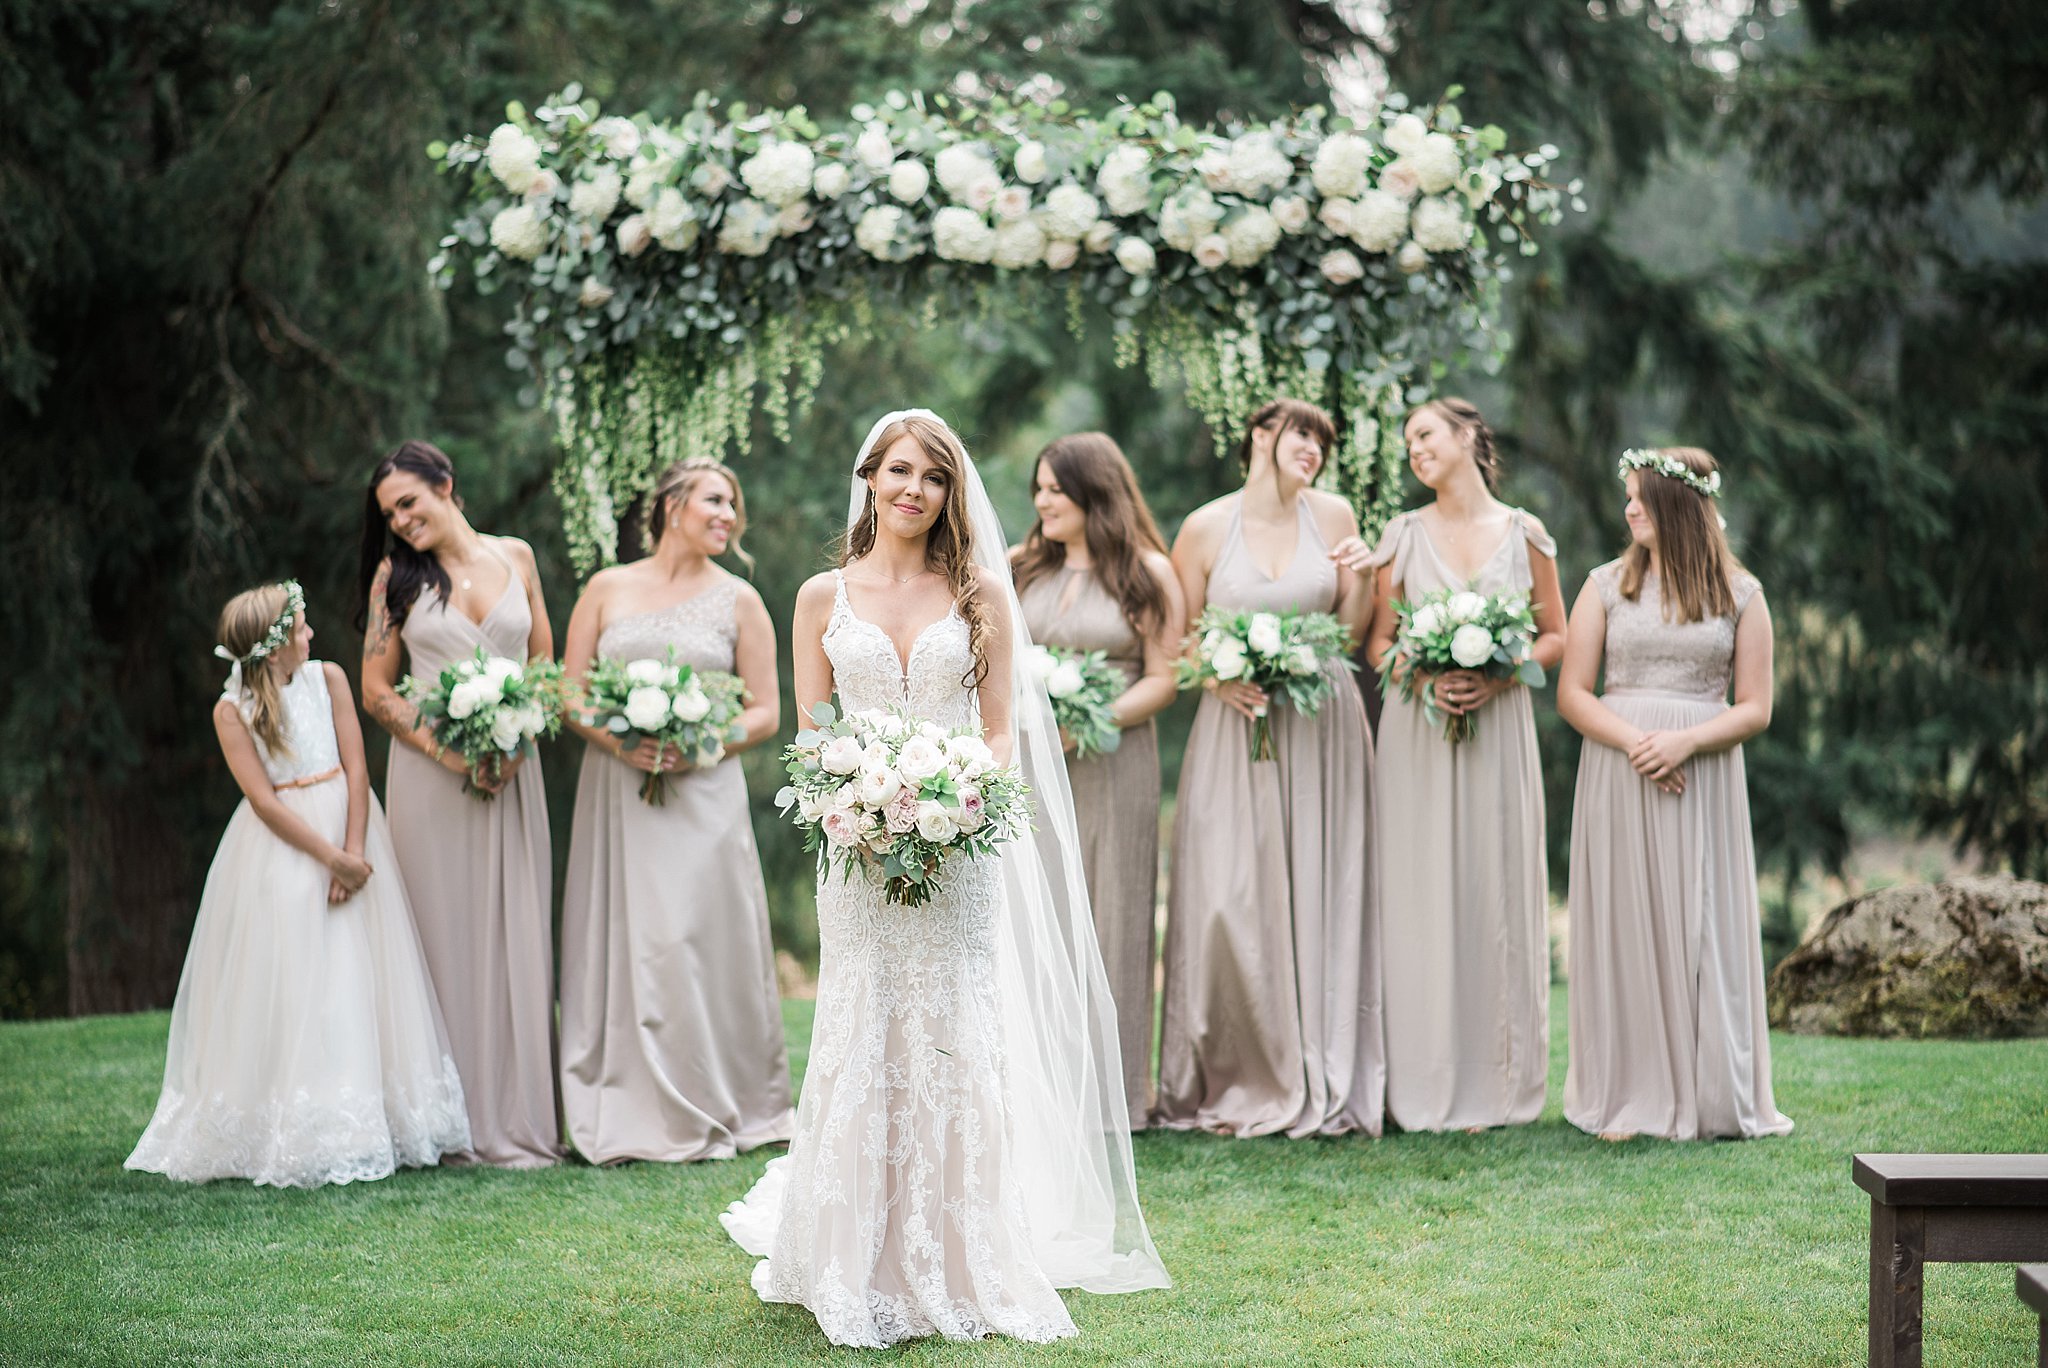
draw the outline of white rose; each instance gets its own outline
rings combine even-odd
[[[812,204],[808,200],[800,199],[782,207],[776,214],[775,225],[777,235],[784,237],[794,236],[807,230],[814,225],[814,212]]]
[[[895,159],[895,150],[885,126],[879,123],[870,123],[855,144],[855,156],[872,173],[888,171]]]
[[[818,167],[813,177],[812,188],[817,197],[824,200],[836,199],[847,190],[850,182],[850,175],[846,167],[836,162],[828,162]]]
[[[1192,252],[1200,239],[1213,233],[1221,220],[1223,211],[1206,189],[1195,189],[1170,198],[1162,207],[1159,220],[1161,238],[1169,245],[1179,250]]]
[[[1300,644],[1292,648],[1288,653],[1288,668],[1291,673],[1299,675],[1308,675],[1317,672],[1320,663],[1314,650],[1305,644]]]
[[[509,753],[518,747],[522,739],[519,717],[516,712],[508,710],[500,713],[492,719],[490,731],[492,744],[501,751]]]
[[[858,740],[852,736],[834,736],[819,753],[820,764],[829,774],[850,775],[860,768],[863,760],[863,749]]]
[[[1411,202],[1421,190],[1421,178],[1413,159],[1402,157],[1391,162],[1380,172],[1377,188]]]
[[[1046,236],[1037,223],[1027,218],[1002,224],[994,233],[990,259],[999,268],[1017,270],[1036,265],[1045,260]]]
[[[1221,680],[1236,680],[1246,673],[1249,662],[1241,647],[1234,642],[1226,641],[1211,654],[1210,663],[1215,675]]]
[[[970,208],[978,212],[986,212],[998,199],[1004,187],[1000,179],[991,168],[984,174],[975,178],[966,185],[960,199]]]
[[[1229,191],[1233,186],[1228,148],[1213,147],[1206,150],[1196,159],[1195,170],[1209,190],[1217,192]]]
[[[1459,591],[1450,597],[1447,604],[1447,611],[1450,621],[1458,623],[1470,623],[1475,621],[1485,612],[1486,602],[1484,597],[1472,591]]]
[[[1230,258],[1229,247],[1223,235],[1211,233],[1194,242],[1192,253],[1197,266],[1204,270],[1214,270],[1227,263]]]
[[[492,679],[501,685],[508,680],[516,681],[523,678],[523,666],[517,661],[507,657],[493,656],[485,661],[480,672],[483,676]]]
[[[1396,257],[1399,268],[1405,273],[1414,274],[1426,268],[1428,264],[1428,254],[1417,242],[1412,239],[1402,245]]]
[[[473,688],[475,697],[479,706],[495,706],[503,702],[504,692],[502,679],[488,674],[480,674],[468,682]]]
[[[1320,271],[1329,282],[1340,286],[1354,282],[1362,277],[1364,269],[1358,257],[1348,249],[1336,249],[1324,254],[1319,263]]]
[[[736,256],[757,257],[765,253],[778,233],[777,215],[763,202],[750,198],[743,198],[728,206],[721,221],[716,243],[720,250]]]
[[[918,802],[916,824],[918,833],[924,840],[937,844],[948,843],[957,833],[957,825],[951,813],[939,802],[932,800]]]
[[[560,185],[559,179],[553,171],[544,169],[537,172],[532,182],[525,193],[527,199],[535,201],[544,201],[553,197]]]
[[[895,163],[888,173],[888,189],[891,196],[902,203],[911,203],[923,198],[929,186],[931,176],[922,163],[913,158],[906,158]]]
[[[1106,220],[1098,220],[1094,226],[1089,229],[1083,239],[1083,244],[1090,253],[1101,253],[1107,251],[1115,244],[1117,237],[1117,230],[1114,224]]]
[[[905,742],[897,757],[897,767],[905,780],[913,784],[919,784],[939,773],[947,764],[947,752],[941,744],[924,735],[915,735]]]
[[[715,161],[703,161],[691,173],[691,184],[708,199],[715,199],[732,184],[733,176],[723,163]]]
[[[814,793],[805,792],[798,795],[796,804],[799,813],[806,822],[816,823],[828,808],[824,798]]]
[[[601,308],[613,298],[615,293],[614,289],[592,276],[584,279],[579,290],[578,301],[581,307],[593,309]]]
[[[915,729],[918,735],[928,738],[943,745],[947,735],[946,729],[935,722],[928,720],[921,720],[916,725]]]
[[[1413,155],[1421,149],[1428,135],[1427,125],[1421,118],[1411,113],[1404,113],[1387,123],[1383,136],[1386,146],[1399,155]]]
[[[961,206],[953,205],[941,208],[931,221],[934,249],[941,258],[980,264],[990,260],[995,248],[995,234],[979,213]]]
[[[1034,644],[1028,651],[1025,662],[1037,678],[1042,681],[1048,678],[1060,662],[1052,650],[1042,645]]]
[[[1259,197],[1286,184],[1293,177],[1292,161],[1280,151],[1272,134],[1263,132],[1243,134],[1232,142],[1228,155],[1230,187],[1243,195]]]
[[[1084,676],[1079,666],[1073,660],[1059,663],[1045,679],[1047,691],[1050,697],[1060,699],[1071,697],[1081,691],[1085,684]]]
[[[1275,221],[1285,233],[1292,235],[1300,233],[1306,228],[1312,217],[1309,201],[1302,196],[1290,195],[1278,198],[1273,203],[1271,212]]]
[[[855,227],[855,241],[862,251],[879,260],[889,260],[904,210],[892,205],[869,208],[862,214]]]
[[[686,251],[696,243],[701,229],[701,220],[695,208],[677,187],[663,187],[647,214],[647,226],[654,239],[668,250]]]
[[[1318,212],[1318,220],[1332,236],[1348,238],[1351,234],[1357,211],[1356,201],[1343,198],[1325,200]]]
[[[1410,633],[1417,637],[1428,637],[1437,634],[1445,624],[1445,617],[1443,604],[1439,602],[1430,602],[1423,605],[1414,612],[1410,619]]]
[[[1278,655],[1282,644],[1280,620],[1277,615],[1266,612],[1252,614],[1246,636],[1247,642],[1252,649],[1262,655],[1270,658]]]
[[[522,737],[537,737],[546,727],[546,717],[538,704],[531,703],[517,710],[516,716]]]
[[[653,242],[653,236],[646,214],[634,213],[621,221],[616,232],[616,241],[620,252],[629,258],[639,256]]]
[[[479,704],[479,700],[473,679],[460,680],[451,690],[447,703],[448,716],[456,720],[465,720],[474,713]]]
[[[810,192],[816,160],[811,148],[798,141],[769,140],[754,154],[741,163],[738,174],[753,196],[781,209],[803,198]]]
[[[996,195],[994,203],[997,216],[1007,222],[1014,222],[1027,216],[1031,210],[1030,192],[1022,186],[1005,186]]]
[[[569,206],[571,215],[590,223],[602,223],[616,208],[623,190],[623,179],[616,170],[605,166],[589,179],[579,180],[571,192]]]
[[[1432,196],[1421,200],[1415,207],[1413,225],[1415,242],[1423,249],[1430,252],[1456,251],[1465,247],[1470,239],[1471,226],[1455,202],[1445,197]]]
[[[544,224],[531,206],[521,204],[499,212],[490,225],[490,238],[492,246],[508,257],[522,260],[534,260],[545,245],[546,238]]]
[[[1451,655],[1458,664],[1467,668],[1476,668],[1487,662],[1493,655],[1494,645],[1492,635],[1483,627],[1475,623],[1469,623],[1458,628],[1453,635],[1450,645]]]
[[[506,123],[494,130],[487,146],[487,160],[492,174],[514,194],[524,194],[530,189],[539,173],[538,165],[541,149],[536,140],[514,125]]]
[[[947,146],[938,152],[933,163],[933,171],[938,182],[948,195],[957,202],[965,202],[971,186],[993,173],[993,163],[985,148],[980,143],[960,143]]]
[[[1418,148],[1406,156],[1413,164],[1422,192],[1429,194],[1437,194],[1449,189],[1457,180],[1463,165],[1455,139],[1444,133],[1428,133]]]
[[[862,715],[870,729],[885,738],[898,739],[908,734],[909,727],[902,717],[892,712],[870,710]]]
[[[591,132],[600,142],[608,154],[615,158],[624,159],[632,157],[639,147],[641,140],[638,128],[630,119],[619,116],[607,116],[596,121],[591,127]]]
[[[1119,266],[1128,274],[1140,277],[1150,275],[1156,269],[1156,255],[1151,245],[1141,238],[1133,236],[1125,236],[1118,241],[1114,252]]]
[[[1257,264],[1277,245],[1281,235],[1281,228],[1274,216],[1262,208],[1253,207],[1246,210],[1228,224],[1223,233],[1232,266],[1246,267]]]
[[[1150,197],[1150,155],[1144,148],[1121,144],[1106,157],[1097,175],[1097,187],[1113,213],[1124,215],[1140,212],[1148,205]]]
[[[473,659],[465,658],[457,663],[456,668],[460,677],[466,679],[475,677],[480,671],[478,663]]]
[[[1017,178],[1027,184],[1037,184],[1043,181],[1047,173],[1047,163],[1043,144],[1036,141],[1024,141],[1018,147],[1014,157],[1013,164]]]
[[[1083,187],[1068,182],[1054,188],[1046,197],[1046,226],[1055,237],[1081,239],[1096,227],[1100,217],[1100,202]]]
[[[1359,195],[1353,215],[1351,240],[1369,252],[1382,253],[1394,251],[1407,234],[1409,215],[1408,205],[1397,196],[1381,190],[1368,190]]]
[[[1070,239],[1058,239],[1047,243],[1044,253],[1044,264],[1051,271],[1063,271],[1069,269],[1077,263],[1080,252],[1080,244]]]
[[[660,670],[659,677],[653,681],[668,689],[673,690],[680,684],[681,676],[681,667],[673,664],[663,664]]]
[[[710,711],[711,701],[706,693],[693,683],[691,687],[677,694],[674,698],[671,710],[677,720],[687,723],[695,723],[703,720]]]
[[[629,725],[637,731],[649,732],[659,728],[670,715],[671,701],[667,693],[659,687],[650,685],[632,688],[628,693],[622,711]]]
[[[902,789],[902,782],[894,770],[885,764],[876,766],[864,766],[860,772],[858,783],[858,789],[861,802],[868,808],[880,809],[893,800]]]
[[[1365,189],[1365,175],[1372,153],[1371,143],[1359,134],[1340,131],[1328,137],[1317,149],[1311,163],[1311,177],[1318,192],[1327,198],[1352,198]]]
[[[643,209],[647,208],[666,182],[673,168],[673,160],[666,156],[658,156],[633,166],[626,184],[625,197],[630,204]]]
[[[950,760],[971,777],[978,776],[994,766],[995,762],[993,753],[981,737],[972,735],[961,735],[948,738],[945,743],[946,752]]]

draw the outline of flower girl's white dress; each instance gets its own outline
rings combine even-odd
[[[399,1165],[425,1165],[470,1143],[463,1097],[381,809],[372,794],[364,853],[375,872],[363,888],[342,905],[328,904],[329,870],[275,835],[244,799],[227,826],[206,881],[172,1015],[163,1089],[155,1113],[126,1166],[192,1182],[237,1176],[268,1185],[305,1187],[387,1177]],[[339,845],[345,837],[348,802],[323,664],[308,660],[280,691],[290,752],[272,756],[257,737],[257,750],[282,803]]]

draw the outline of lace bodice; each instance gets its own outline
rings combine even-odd
[[[735,610],[740,581],[728,577],[710,589],[675,604],[614,619],[603,628],[597,646],[597,655],[611,660],[664,659],[672,646],[678,662],[703,670],[730,672],[735,669],[737,630]]]
[[[1737,619],[1760,587],[1754,576],[1738,571],[1732,581],[1736,607],[1733,615],[1680,624],[1663,616],[1658,578],[1654,573],[1646,574],[1636,602],[1620,595],[1621,560],[1599,566],[1590,574],[1602,600],[1606,618],[1604,657],[1605,690],[1649,690],[1716,700],[1726,699],[1731,682]]]
[[[902,706],[913,716],[950,728],[977,724],[978,705],[975,693],[963,683],[973,668],[968,625],[955,608],[923,629],[913,643],[906,667],[886,631],[858,616],[850,606],[843,575],[835,571],[835,603],[822,640],[841,702],[848,711]]]
[[[333,771],[341,763],[333,723],[332,707],[322,661],[307,660],[280,690],[284,734],[290,748],[287,753],[272,755],[252,726],[250,733],[273,787]],[[245,689],[234,700],[246,722],[250,715],[251,703]]]

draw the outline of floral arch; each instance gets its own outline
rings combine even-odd
[[[1534,253],[1533,224],[1555,223],[1580,190],[1540,179],[1556,148],[1508,154],[1501,129],[1463,125],[1451,92],[1426,109],[1393,95],[1370,121],[1309,109],[1275,122],[1216,130],[1182,123],[1168,94],[1092,117],[1062,103],[973,103],[894,92],[827,131],[802,110],[722,109],[705,95],[674,125],[604,114],[573,85],[530,114],[516,103],[492,135],[428,149],[470,185],[470,203],[429,268],[445,288],[466,259],[480,291],[514,291],[508,364],[539,376],[564,454],[554,479],[579,571],[616,555],[616,512],[649,490],[659,469],[684,454],[721,451],[747,430],[758,402],[781,437],[819,382],[827,346],[872,334],[891,317],[992,313],[1033,290],[1059,292],[1074,330],[1106,312],[1119,365],[1143,364],[1155,385],[1179,384],[1222,445],[1266,396],[1282,392],[1323,403],[1343,426],[1330,474],[1372,537],[1392,511],[1402,459],[1398,419],[1452,365],[1497,365],[1506,343],[1493,324],[1512,256]]]

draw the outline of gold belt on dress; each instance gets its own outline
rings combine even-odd
[[[321,773],[279,782],[273,784],[273,789],[285,789],[306,787],[326,781],[342,774],[344,769],[341,765],[337,765]]]

